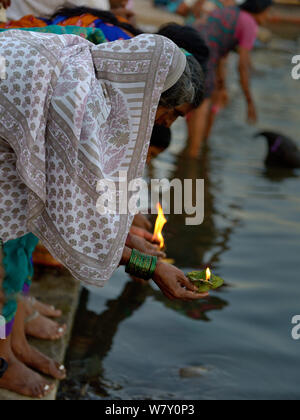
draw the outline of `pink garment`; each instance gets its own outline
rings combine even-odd
[[[133,10],[134,6],[134,1],[133,0],[129,0],[128,3],[127,7],[129,10]]]
[[[258,25],[252,15],[244,11],[241,11],[238,20],[235,35],[239,42],[239,46],[249,50],[253,49],[257,37],[258,29]]]

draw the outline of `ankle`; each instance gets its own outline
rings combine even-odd
[[[13,353],[11,347],[11,337],[9,336],[8,338],[4,340],[0,340],[0,358],[2,358],[6,360],[7,361],[9,361],[13,355]]]

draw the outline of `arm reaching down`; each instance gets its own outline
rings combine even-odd
[[[152,276],[153,280],[158,286],[166,297],[167,297],[171,300],[183,300],[190,301],[202,299],[207,297],[209,293],[198,293],[196,288],[186,277],[182,271],[175,267],[171,265],[158,261],[153,275]],[[124,265],[128,267],[130,262],[133,251],[129,248],[125,247],[120,265]]]
[[[249,74],[251,65],[250,62],[250,55],[249,51],[245,48],[240,47],[239,52],[239,66],[240,80],[241,86],[245,96],[248,106],[248,119],[249,123],[255,124],[257,121],[257,116],[255,104],[252,95],[250,87],[250,76]]]

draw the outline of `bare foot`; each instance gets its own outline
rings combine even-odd
[[[25,313],[25,333],[30,336],[40,339],[53,341],[58,340],[64,336],[66,332],[67,327],[65,324],[61,325],[43,316],[40,312],[35,309],[43,305],[39,303],[36,305],[31,304],[32,300],[24,299],[23,301]]]
[[[11,349],[10,339],[0,342],[0,354],[8,363],[8,368],[4,375],[0,380],[0,388],[17,393],[17,394],[32,398],[44,398],[54,389],[54,385],[50,383],[39,375],[28,368],[16,358]]]
[[[45,304],[32,297],[28,297],[26,298],[25,299],[25,303],[31,306],[34,310],[39,312],[42,315],[49,318],[58,318],[62,316],[62,311],[57,309],[53,306]]]
[[[67,325],[61,325],[37,313],[36,312],[37,316],[32,319],[28,322],[25,323],[25,331],[26,335],[36,338],[44,340],[55,341],[61,339],[66,333]]]
[[[65,379],[66,375],[66,371],[64,367],[55,361],[49,358],[41,353],[37,350],[30,346],[26,338],[25,332],[24,319],[26,315],[26,309],[24,304],[21,300],[18,306],[18,310],[16,315],[14,329],[11,336],[12,349],[17,358],[26,365],[44,374],[52,377],[56,379],[61,380]]]

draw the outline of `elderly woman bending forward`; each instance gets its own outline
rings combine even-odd
[[[0,81],[0,237],[4,242],[4,256],[12,240],[20,238],[25,242],[33,240],[30,235],[34,234],[63,265],[78,279],[85,283],[103,286],[120,264],[125,265],[128,273],[135,276],[154,280],[166,296],[172,299],[192,300],[206,297],[206,294],[199,294],[181,271],[160,261],[155,257],[142,254],[125,245],[133,219],[132,215],[112,214],[100,215],[95,208],[99,197],[97,187],[99,180],[109,179],[116,182],[120,171],[127,173],[128,182],[142,177],[154,123],[168,127],[180,116],[184,116],[201,103],[203,94],[203,74],[200,66],[193,57],[187,57],[170,41],[160,36],[142,35],[134,39],[96,46],[81,38],[70,35],[55,35],[11,31],[0,35],[0,48],[6,63],[6,77]],[[11,305],[14,295],[22,290],[23,284],[14,285],[14,276],[5,275],[2,287],[2,313],[6,314],[9,325],[7,337],[0,345],[0,356],[8,362],[8,370],[0,381],[0,387],[11,389],[25,395],[42,397],[52,389],[46,381],[23,365],[29,365],[60,380],[66,372],[58,372],[61,367],[48,364],[40,370],[38,365],[17,358],[13,342],[21,346],[20,337],[12,340],[15,305]],[[21,370],[24,382],[15,380]],[[30,261],[30,251],[26,257]],[[11,309],[5,307],[9,303]]]

